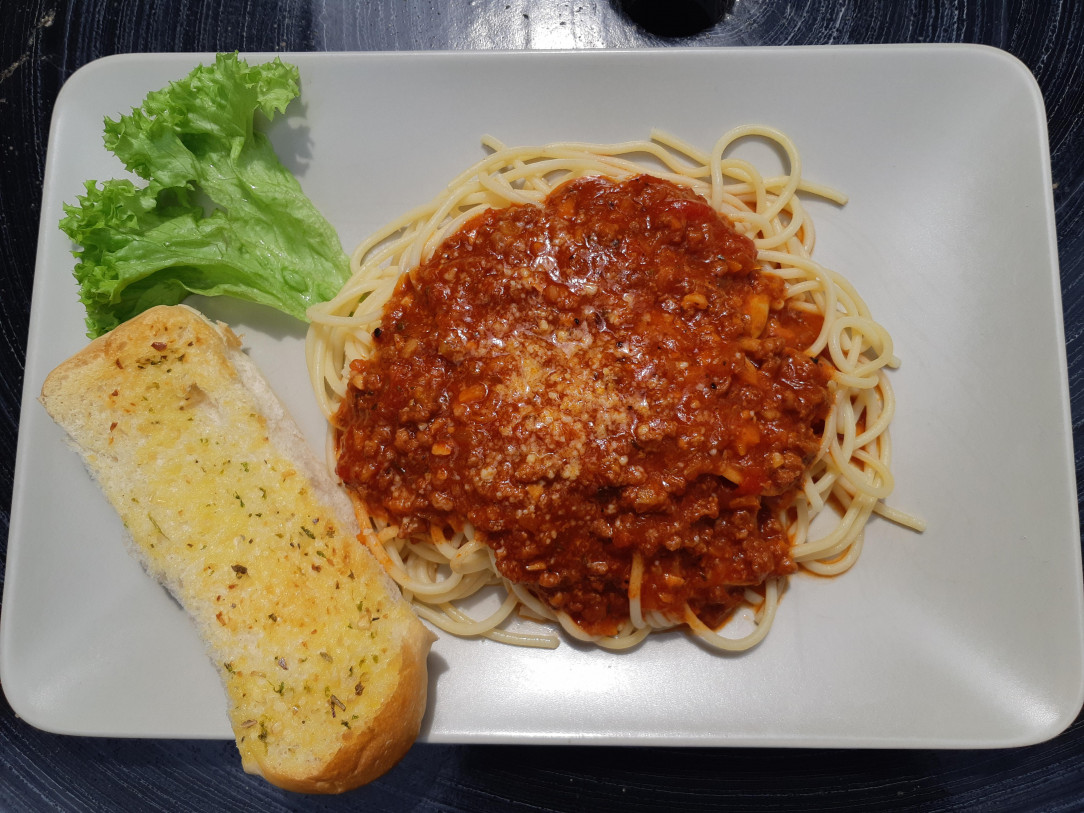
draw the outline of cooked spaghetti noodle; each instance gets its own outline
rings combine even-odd
[[[333,422],[351,387],[352,362],[373,357],[385,309],[401,278],[426,262],[448,238],[485,211],[517,205],[538,206],[557,188],[579,178],[629,179],[646,174],[697,193],[753,242],[759,267],[784,282],[787,309],[808,314],[819,329],[803,351],[808,358],[828,361],[831,373],[819,448],[803,474],[795,498],[780,501],[775,519],[783,529],[791,560],[813,572],[830,576],[850,568],[861,551],[864,527],[872,513],[921,530],[921,522],[883,504],[893,487],[888,430],[895,402],[883,368],[896,366],[890,335],[872,319],[865,304],[845,278],[811,260],[816,234],[797,193],[845,202],[837,192],[802,180],[800,158],[789,138],[771,128],[751,126],[730,131],[706,154],[663,133],[653,133],[651,141],[606,145],[569,143],[514,149],[485,138],[490,155],[452,181],[440,196],[391,223],[361,244],[352,255],[353,277],[334,300],[311,309],[307,357],[312,384],[325,415]],[[536,646],[556,646],[556,636],[514,632],[504,622],[514,614],[559,622],[569,635],[613,649],[635,645],[653,630],[684,625],[710,645],[725,650],[744,650],[761,641],[772,624],[785,576],[776,574],[738,593],[753,614],[751,631],[732,637],[708,625],[688,602],[677,615],[643,607],[640,593],[646,577],[642,553],[635,551],[628,564],[627,617],[615,634],[593,634],[526,585],[500,575],[493,550],[468,522],[450,533],[446,523],[432,523],[428,534],[400,533],[401,528],[368,515],[364,501],[356,500],[365,540],[423,617],[450,633]],[[749,162],[725,156],[734,141],[750,137],[767,138],[782,147],[789,164],[787,174],[765,178]],[[504,586],[505,596],[497,610],[478,620],[461,609],[463,601],[492,585]],[[813,533],[811,523],[829,505],[835,520],[825,532]]]

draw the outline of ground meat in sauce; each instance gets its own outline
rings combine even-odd
[[[828,367],[803,353],[820,330],[820,317],[785,306],[783,281],[757,271],[755,246],[691,190],[648,175],[620,182],[591,176],[555,189],[543,206],[515,206],[478,215],[445,241],[430,260],[402,279],[374,336],[376,352],[371,360],[354,362],[349,390],[337,416],[339,473],[372,512],[410,533],[471,523],[494,550],[498,569],[595,634],[613,634],[628,616],[628,587],[633,551],[643,554],[642,606],[680,621],[686,601],[709,626],[721,624],[749,586],[795,570],[776,512],[792,495],[816,449],[828,406]]]

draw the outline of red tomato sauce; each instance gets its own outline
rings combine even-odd
[[[758,269],[754,245],[691,190],[643,175],[621,182],[590,176],[555,189],[542,206],[515,206],[478,215],[445,241],[430,259],[401,280],[374,335],[374,357],[353,362],[350,388],[336,417],[339,474],[375,516],[400,526],[402,534],[427,532],[431,525],[459,530],[469,521],[495,553],[497,569],[594,634],[613,634],[629,616],[628,590],[633,552],[643,556],[642,606],[680,622],[686,602],[706,624],[717,627],[740,601],[745,589],[796,569],[776,512],[791,499],[817,447],[829,405],[829,366],[805,354],[821,327],[821,318],[787,306],[783,281]]]

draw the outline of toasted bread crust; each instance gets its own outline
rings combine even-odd
[[[187,306],[161,306],[148,311],[93,342],[52,372],[43,386],[41,402],[65,431],[132,534],[133,553],[191,614],[222,677],[244,768],[285,789],[308,793],[339,793],[373,780],[393,766],[415,740],[424,714],[428,683],[426,660],[433,637],[359,538],[350,501],[329,475],[227,327],[213,325]]]
[[[338,752],[319,773],[303,778],[277,773],[271,765],[260,765],[258,772],[273,784],[291,791],[314,794],[334,794],[350,790],[375,780],[395,765],[414,743],[426,708],[427,680],[426,659],[434,636],[420,623],[402,639],[402,667],[399,682],[393,694],[386,698],[379,713],[364,730],[351,733]]]

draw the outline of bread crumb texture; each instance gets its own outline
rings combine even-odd
[[[296,443],[285,453],[268,423],[268,410],[243,382],[229,354],[239,352],[237,338],[186,308],[157,308],[110,333],[53,373],[43,391],[43,403],[75,439],[93,473],[122,518],[148,571],[166,585],[193,617],[224,682],[230,702],[229,713],[245,769],[285,787],[306,792],[337,792],[370,780],[394,764],[416,737],[425,701],[425,659],[431,637],[355,534],[354,519],[323,498],[310,466],[298,465]]]

